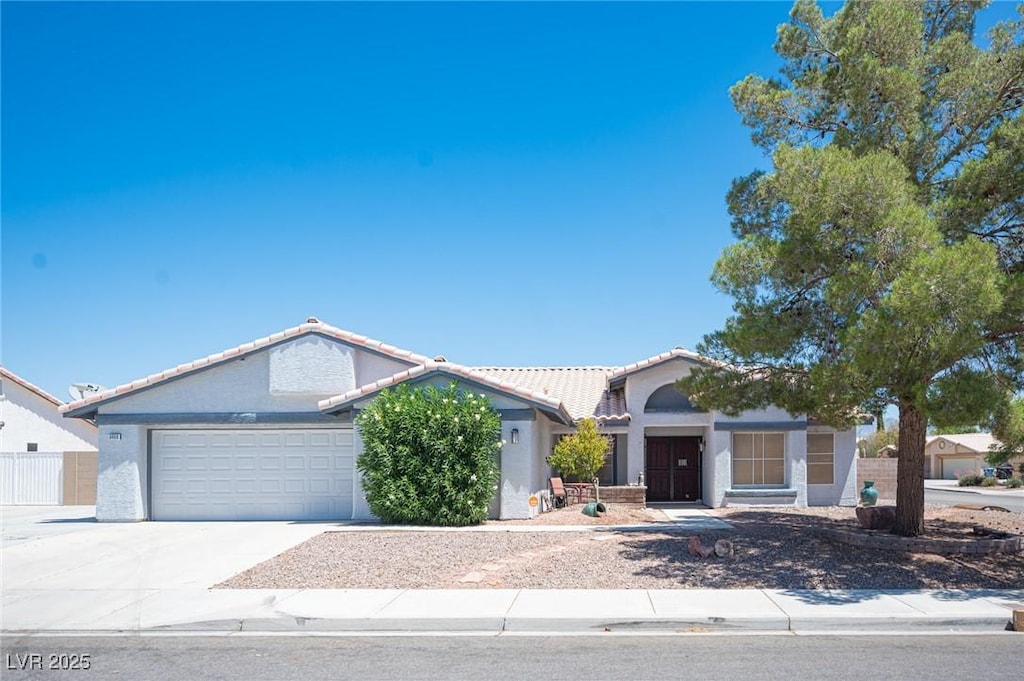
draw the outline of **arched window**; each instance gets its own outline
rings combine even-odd
[[[687,397],[677,390],[673,384],[667,384],[654,391],[648,399],[644,409],[644,413],[675,413],[702,412],[706,411],[692,404]]]

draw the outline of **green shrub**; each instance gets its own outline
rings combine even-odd
[[[561,439],[556,445],[553,452],[548,458],[548,463],[565,477],[569,478],[574,477],[583,482],[590,482],[604,465],[609,443],[606,437],[600,433],[596,421],[592,419],[584,419],[577,423],[577,432]]]
[[[966,474],[961,476],[958,481],[958,486],[976,486],[981,485],[984,478],[979,474]]]
[[[981,483],[981,486],[988,487],[993,487],[998,485],[997,479],[994,477],[984,477]]]
[[[499,415],[484,396],[462,392],[454,382],[445,388],[414,388],[406,384],[383,391],[355,418],[365,449],[356,462],[370,509],[384,523],[456,526],[480,523],[487,518],[488,507],[495,494],[500,475],[496,459],[501,446],[501,424]]]
[[[1009,478],[1006,483],[1006,487],[1011,488],[1019,488],[1024,486],[1024,481],[1020,478]]]

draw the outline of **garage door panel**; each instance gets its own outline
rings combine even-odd
[[[252,471],[256,470],[256,457],[252,455],[240,455],[235,455],[235,469],[242,471]]]
[[[214,471],[229,471],[233,469],[231,455],[227,453],[218,453],[210,456],[209,461],[209,470]]]
[[[153,485],[151,518],[158,520],[283,519],[342,519],[351,517],[354,474],[353,440],[350,430],[315,430],[283,429],[271,432],[214,430],[204,431],[154,431],[152,457]]]
[[[261,434],[259,438],[259,446],[264,448],[281,447],[283,439],[281,435],[276,433],[271,434]]]
[[[246,478],[236,480],[235,485],[235,491],[239,494],[251,494],[255,495],[257,492],[258,484],[256,479]]]
[[[942,458],[942,475],[944,479],[957,479],[962,475],[978,472],[978,465],[975,457],[962,457],[958,458]]]
[[[311,434],[309,443],[311,447],[329,447],[334,445],[332,434],[326,433],[320,433],[318,434]]]
[[[208,456],[190,454],[185,461],[186,469],[190,471],[206,471],[208,468],[209,460]]]
[[[210,481],[210,492],[214,494],[231,494],[233,485],[231,479],[219,479]]]

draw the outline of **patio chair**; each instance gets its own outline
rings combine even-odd
[[[552,504],[554,508],[561,508],[566,506],[567,502],[567,494],[562,479],[559,477],[551,477],[549,480],[551,491]]]

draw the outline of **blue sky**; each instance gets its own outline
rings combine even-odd
[[[750,72],[773,76],[779,64],[770,46],[790,3],[515,4],[7,3],[2,4],[2,297],[0,362],[61,398],[76,380],[115,385],[299,324],[309,316],[419,352],[470,365],[622,365],[680,345],[691,347],[726,320],[732,301],[714,292],[708,280],[714,260],[731,239],[724,197],[732,178],[767,165],[730,105],[727,88]],[[1010,15],[1013,3],[988,10],[990,17]]]

